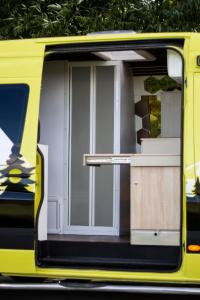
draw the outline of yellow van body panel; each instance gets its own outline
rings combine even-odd
[[[200,112],[200,68],[196,62],[197,55],[200,55],[200,34],[194,33],[152,33],[148,34],[122,34],[66,37],[46,38],[0,42],[0,83],[27,83],[30,87],[30,92],[26,120],[21,149],[23,155],[32,166],[36,165],[37,125],[38,119],[32,116],[38,116],[42,73],[43,64],[45,52],[45,46],[62,44],[96,42],[104,42],[137,40],[168,39],[185,39],[183,52],[184,64],[184,79],[186,80],[184,92],[184,120],[183,151],[183,190],[182,199],[183,207],[182,230],[183,234],[182,241],[183,245],[182,250],[182,263],[179,270],[170,273],[117,271],[97,270],[42,268],[36,266],[35,259],[35,252],[31,250],[14,250],[0,249],[0,273],[11,275],[31,276],[62,278],[121,281],[129,281],[179,283],[200,283],[200,255],[186,253],[185,249],[186,235],[186,194],[185,187],[187,179],[195,179],[195,163],[200,161],[200,120],[199,116]],[[35,214],[36,216],[40,196],[38,194],[35,203]]]
[[[37,119],[32,117],[34,115],[38,116],[40,97],[41,81],[43,64],[44,56],[45,45],[39,45],[30,40],[26,41],[21,40],[19,41],[4,41],[0,47],[0,83],[3,84],[20,83],[24,83],[28,85],[30,89],[29,96],[26,118],[26,125],[24,129],[21,151],[23,155],[29,163],[31,165],[35,165],[35,159],[36,161],[35,152],[37,133],[35,123],[39,123]],[[30,136],[32,137],[30,140]]]
[[[172,283],[194,283],[199,284],[200,272],[198,267],[199,260],[196,259],[197,255],[193,254],[188,254],[183,257],[184,262],[181,267],[177,272],[167,273],[141,272],[119,271],[93,270],[87,269],[88,270],[80,269],[68,269],[44,268],[40,268],[35,266],[35,256],[34,251],[26,250],[0,250],[0,257],[1,273],[5,275],[11,275],[40,277],[55,278],[60,278],[64,279],[68,278],[73,279],[84,279],[108,281],[116,281],[139,282],[156,282],[163,283],[161,282]]]

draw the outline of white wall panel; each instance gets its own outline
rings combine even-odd
[[[47,221],[48,199],[48,146],[39,144],[39,148],[43,156],[43,161],[44,165],[43,168],[44,172],[43,193],[43,200],[40,212],[38,223],[38,241],[47,240]]]
[[[63,169],[64,155],[63,151],[64,147],[63,143],[64,139],[64,110],[65,88],[65,64],[61,61],[52,62],[54,61],[45,64],[44,66],[42,88],[41,100],[40,117],[40,143],[48,145],[49,153],[48,166],[49,174],[48,178],[48,182],[49,190],[48,188],[49,198],[53,196],[60,200],[59,207],[63,206],[62,205],[63,195]],[[49,220],[48,232],[58,231],[58,227],[54,228],[54,224],[52,220],[58,220],[59,208],[54,209],[52,208],[56,205],[51,202],[48,216]]]

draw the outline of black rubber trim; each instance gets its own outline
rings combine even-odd
[[[180,260],[177,267],[174,271],[175,272],[176,272],[180,269],[182,262],[183,255],[183,251],[185,251],[185,247],[183,244],[183,240],[182,236],[183,232],[183,170],[184,150],[184,144],[183,140],[184,134],[184,97],[185,81],[184,77],[185,63],[182,53],[177,49],[173,47],[167,47],[165,48],[170,49],[176,52],[180,55],[182,62],[182,82],[181,101],[181,146],[181,157],[180,176],[180,202],[181,200],[180,207],[180,212],[181,210],[180,217],[180,249],[181,247],[180,256]]]
[[[184,39],[146,39],[141,41],[137,40],[116,41],[108,42],[103,42],[99,41],[93,42],[83,42],[66,44],[56,45],[52,45],[46,46],[46,57],[54,53],[79,53],[87,52],[104,51],[113,50],[113,46],[115,51],[120,50],[137,49],[160,48],[164,48],[167,46],[171,46],[169,45],[180,47],[182,48],[184,44]]]
[[[38,227],[39,217],[41,209],[44,199],[44,158],[43,154],[39,148],[40,147],[37,147],[37,151],[39,154],[41,158],[41,182],[41,197],[37,212],[36,216],[35,225],[34,235],[35,237],[35,264],[39,266],[40,265],[39,256],[39,250],[38,231]]]
[[[0,248],[3,249],[15,249],[20,250],[18,249],[29,250],[33,250],[34,248],[34,229],[32,228],[12,228],[8,227],[10,228],[0,228]]]

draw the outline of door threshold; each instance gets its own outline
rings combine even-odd
[[[38,265],[45,267],[59,267],[63,268],[70,267],[75,268],[79,267],[84,268],[102,269],[135,270],[143,270],[154,271],[152,270],[172,271],[176,269],[179,264],[180,258],[180,248],[172,246],[134,246],[127,242],[116,243],[112,242],[100,242],[66,241],[51,241],[49,240],[44,242],[39,242],[38,249]]]
[[[62,234],[48,234],[48,241],[57,241],[82,242],[94,242],[117,243],[128,243],[130,242],[130,238],[129,235],[119,236],[113,236],[99,235],[101,236],[93,235],[80,235]]]
[[[107,269],[130,270],[156,271],[164,270],[168,271],[176,268],[176,264],[174,262],[170,261],[158,260],[156,261],[152,259],[135,259],[115,258],[111,258],[83,257],[45,257],[40,260],[41,267],[61,267],[59,266],[66,267],[73,267],[90,268]]]

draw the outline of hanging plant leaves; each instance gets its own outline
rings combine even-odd
[[[177,82],[173,79],[166,75],[167,76],[165,76],[159,81],[160,83],[160,88],[164,91],[174,91],[172,90],[177,89],[178,85],[177,87]]]
[[[152,94],[153,94],[157,93],[160,89],[160,85],[159,80],[152,76],[148,77],[144,82],[144,89],[148,92]]]

